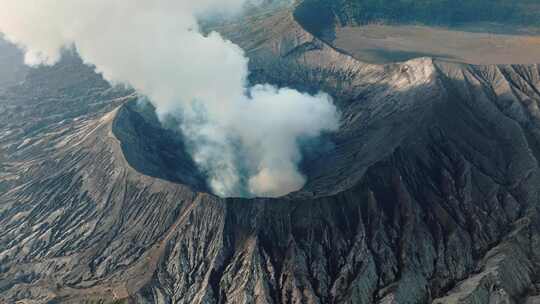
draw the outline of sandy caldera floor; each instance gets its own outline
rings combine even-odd
[[[407,25],[401,26],[379,25],[368,25],[364,26],[337,28],[335,35],[334,46],[347,52],[364,62],[377,63],[385,63],[403,61],[414,58],[427,56],[442,59],[477,64],[521,64],[540,63],[540,35],[535,32],[515,31],[499,27],[495,30],[489,27],[483,26],[455,29],[450,29],[422,26]]]

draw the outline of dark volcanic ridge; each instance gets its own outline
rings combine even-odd
[[[107,303],[116,300],[130,303],[536,303],[540,293],[540,220],[538,216],[540,173],[540,65],[503,65],[475,66],[421,58],[397,64],[369,65],[339,52],[303,29],[289,9],[250,18],[247,24],[229,24],[220,30],[249,53],[252,82],[266,82],[312,92],[322,89],[333,96],[343,115],[341,129],[328,139],[332,147],[310,157],[304,169],[309,181],[301,191],[276,199],[221,199],[206,193],[200,175],[181,151],[183,144],[178,135],[159,127],[151,112],[137,107],[135,94],[111,87],[75,57],[66,57],[56,66],[31,71],[25,82],[4,92],[0,97],[0,151],[0,208],[0,303]]]

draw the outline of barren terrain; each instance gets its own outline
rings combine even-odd
[[[462,62],[474,64],[523,64],[540,63],[540,36],[525,31],[517,32],[512,30],[488,28],[478,26],[458,29],[452,29],[414,25],[373,25],[337,28],[334,46],[349,53],[361,61],[372,63],[386,63],[400,61],[404,61],[418,57],[432,57],[444,60]]]

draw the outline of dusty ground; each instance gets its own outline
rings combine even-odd
[[[373,63],[384,63],[407,60],[418,57],[428,56],[453,61],[457,61],[478,64],[521,64],[540,63],[540,35],[536,33],[520,32],[513,30],[501,28],[496,29],[490,28],[490,32],[486,32],[486,26],[479,26],[463,29],[448,29],[423,26],[408,26],[368,25],[366,26],[337,28],[334,46],[346,51],[362,61]]]

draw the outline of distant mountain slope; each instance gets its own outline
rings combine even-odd
[[[473,64],[527,64],[540,62],[540,2],[527,0],[519,1],[488,0],[454,1],[414,1],[396,0],[392,1],[348,0],[325,1],[321,0],[298,1],[295,11],[295,18],[304,28],[319,38],[362,61],[380,64],[403,61],[420,57],[430,57],[448,61],[463,62]]]
[[[447,25],[452,26],[472,22],[495,22],[520,26],[540,26],[540,3],[535,0],[331,0],[304,0],[301,5],[310,11],[317,10],[323,17],[329,12],[333,14],[342,25],[349,24],[386,23],[418,23],[432,25]]]

